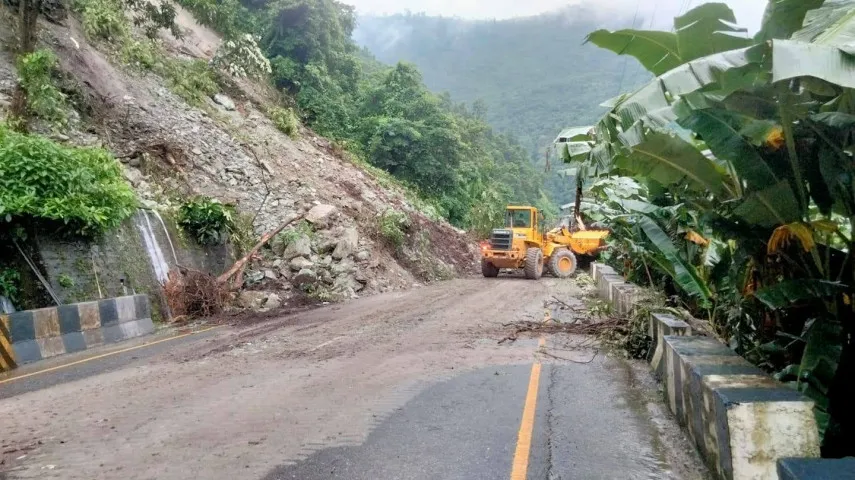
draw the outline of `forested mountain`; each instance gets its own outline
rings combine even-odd
[[[496,21],[478,21],[410,14],[387,16],[360,16],[353,39],[385,63],[393,64],[401,60],[415,63],[423,73],[425,84],[436,92],[449,92],[454,100],[473,104],[475,112],[483,112],[489,123],[501,131],[512,134],[532,155],[539,166],[544,159],[544,149],[563,127],[592,124],[604,111],[599,105],[602,101],[649,78],[649,74],[635,62],[590,45],[583,45],[585,35],[607,24],[579,7],[531,17]],[[562,204],[573,195],[561,180],[550,177],[553,200]],[[613,27],[626,27],[632,19],[612,19]]]

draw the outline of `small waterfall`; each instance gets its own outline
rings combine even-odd
[[[178,261],[175,249],[168,230],[163,219],[157,210],[152,210],[152,212],[159,221],[162,227],[173,256],[174,263],[177,265]]]
[[[135,221],[136,225],[142,234],[144,246],[154,270],[157,279],[161,285],[165,284],[168,278],[169,266],[158,243],[157,238],[154,232],[146,210],[141,210],[137,215]]]

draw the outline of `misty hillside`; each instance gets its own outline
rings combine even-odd
[[[590,45],[582,45],[586,34],[604,25],[575,8],[563,12],[501,21],[476,21],[420,15],[360,16],[354,40],[369,50],[382,62],[391,63],[403,60],[415,63],[423,72],[425,83],[436,92],[448,91],[456,101],[473,102],[481,98],[486,104],[488,121],[498,129],[515,134],[527,149],[542,155],[543,148],[565,126],[590,124],[603,112],[598,106],[601,102],[618,94],[623,76],[623,90],[646,79],[646,73],[632,61]]]

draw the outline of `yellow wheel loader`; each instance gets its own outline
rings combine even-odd
[[[507,206],[504,228],[493,229],[490,240],[481,243],[481,263],[483,277],[497,277],[501,269],[523,269],[526,277],[530,279],[540,279],[545,268],[554,276],[560,278],[570,277],[578,267],[577,255],[594,256],[605,248],[605,239],[610,233],[606,230],[586,230],[582,224],[580,230],[571,233],[569,218],[564,220],[557,228],[546,232],[543,226],[543,217],[535,207],[523,206]]]

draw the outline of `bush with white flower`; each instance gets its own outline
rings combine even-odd
[[[245,77],[262,78],[272,73],[271,64],[258,46],[256,38],[250,34],[246,34],[234,39],[226,40],[217,51],[212,61],[214,65],[226,71],[236,77]]]

